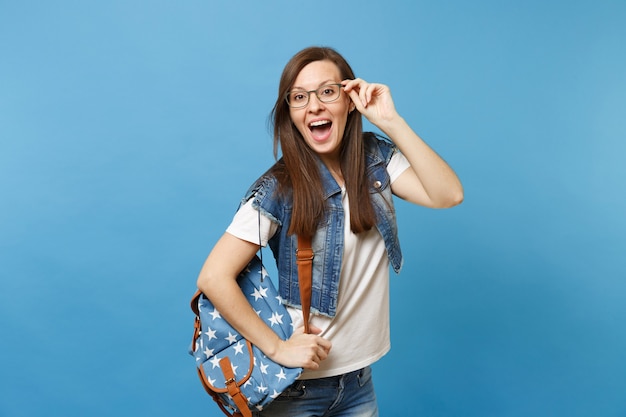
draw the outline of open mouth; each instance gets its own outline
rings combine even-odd
[[[309,123],[309,128],[314,139],[318,140],[322,140],[326,139],[329,135],[331,130],[332,124],[331,120],[320,120]]]

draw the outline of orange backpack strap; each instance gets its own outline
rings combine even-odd
[[[305,237],[298,235],[298,247],[296,253],[297,257],[296,262],[298,266],[298,276],[302,309],[304,320],[304,329],[305,333],[310,333],[309,322],[311,302],[312,282],[312,266],[314,257],[314,253],[312,249],[311,237]]]
[[[219,361],[220,367],[224,376],[229,395],[231,396],[239,411],[243,417],[252,417],[252,414],[248,407],[248,403],[247,399],[243,394],[240,389],[235,378],[230,359],[226,356]]]

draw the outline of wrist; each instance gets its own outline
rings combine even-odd
[[[264,346],[257,346],[262,350],[266,356],[275,361],[277,355],[281,348],[281,345],[285,342],[277,336],[273,338],[266,343],[264,343]]]
[[[406,122],[399,114],[395,113],[392,117],[382,119],[376,126],[386,135],[391,138],[400,134],[408,126]]]

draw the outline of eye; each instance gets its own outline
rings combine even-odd
[[[302,91],[294,91],[289,94],[289,102],[292,103],[296,104],[305,102],[307,98],[307,96],[306,92]]]
[[[329,85],[328,86],[324,86],[320,89],[320,93],[322,96],[326,96],[331,97],[337,94],[338,90],[338,86]]]

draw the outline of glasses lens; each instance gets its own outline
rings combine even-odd
[[[341,91],[340,89],[340,85],[336,84],[330,84],[332,85],[327,85],[320,87],[317,91],[317,95],[321,102],[331,102],[335,100],[339,97]]]
[[[301,107],[305,106],[308,102],[308,92],[301,90],[290,91],[287,95],[287,100],[288,104],[292,107]]]

